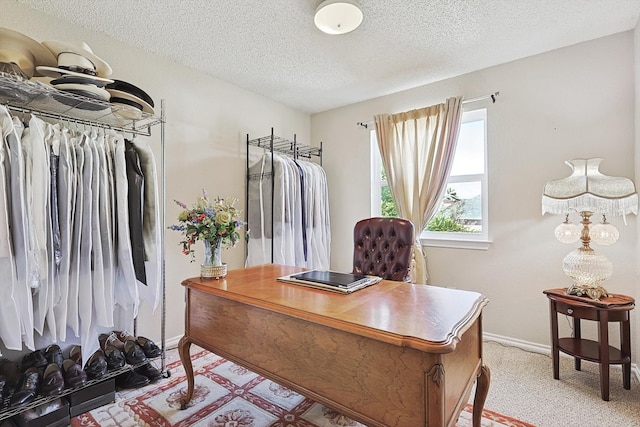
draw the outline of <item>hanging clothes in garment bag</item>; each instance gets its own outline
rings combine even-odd
[[[29,239],[28,235],[24,183],[24,164],[21,145],[21,139],[23,128],[22,124],[13,120],[5,106],[0,106],[0,125],[2,129],[6,158],[5,167],[9,172],[9,181],[10,185],[5,187],[10,189],[9,206],[11,237],[14,251],[13,255],[16,283],[14,296],[20,316],[20,331],[23,343],[31,350],[35,350],[34,339],[34,332],[33,305],[31,295],[31,287],[29,281],[32,263],[29,258]]]
[[[276,154],[265,153],[260,160],[248,168],[248,227],[250,231],[246,264],[248,266],[272,262],[280,264],[319,269],[329,269],[330,237],[329,211],[326,176],[320,166],[311,162],[296,160]],[[274,252],[271,257],[271,235],[273,239]],[[273,155],[273,172],[269,169]],[[271,190],[271,180],[273,180],[273,198]],[[270,208],[273,199],[273,217]]]
[[[80,131],[44,121],[32,115],[27,128],[0,105],[0,191],[0,275],[5,278],[0,285],[0,339],[4,347],[12,350],[35,349],[53,342],[81,344],[83,360],[87,360],[99,348],[98,335],[103,331],[132,329],[142,300],[154,311],[161,301],[162,269],[161,233],[157,174],[153,152],[145,142],[135,140],[127,144],[123,136],[112,131],[92,130]],[[130,220],[130,205],[133,209],[133,227]],[[132,241],[136,243],[137,253],[133,252]]]
[[[9,350],[20,350],[22,346],[21,321],[19,311],[18,284],[16,273],[11,232],[11,202],[10,197],[11,193],[10,154],[4,141],[5,134],[2,128],[4,115],[0,108],[0,135],[2,139],[0,143],[0,277],[4,278],[0,282],[0,291],[3,295],[0,299],[0,338]]]

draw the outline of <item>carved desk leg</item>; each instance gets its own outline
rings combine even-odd
[[[180,358],[186,374],[187,380],[187,392],[185,397],[181,401],[181,409],[186,409],[188,404],[193,396],[194,388],[194,374],[190,354],[190,347],[191,343],[186,335],[184,335],[179,342],[178,347]]]
[[[490,370],[488,366],[482,365],[477,381],[473,407],[473,427],[481,427],[481,423],[482,413],[488,392],[490,383]]]

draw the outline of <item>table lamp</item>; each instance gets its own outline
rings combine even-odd
[[[638,197],[633,181],[629,178],[608,176],[599,172],[599,165],[603,159],[597,157],[591,159],[576,159],[564,162],[572,169],[572,174],[568,177],[549,181],[544,187],[542,199],[542,214],[547,213],[565,215],[565,221],[555,229],[556,238],[564,243],[573,243],[581,239],[582,246],[570,253],[563,259],[563,271],[573,280],[573,284],[567,289],[567,294],[590,297],[595,300],[608,296],[608,291],[600,284],[612,276],[613,269],[612,264],[606,256],[598,253],[590,246],[591,242],[604,245],[612,244],[619,238],[619,232],[613,225],[607,222],[607,216],[624,216],[629,213],[638,214]],[[582,216],[581,227],[568,221],[571,213],[577,213]],[[589,228],[593,214],[602,215],[602,222]]]

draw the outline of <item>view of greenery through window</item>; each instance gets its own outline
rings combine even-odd
[[[486,190],[485,155],[486,121],[486,110],[476,110],[463,113],[463,117],[450,176],[448,180],[446,191],[436,215],[432,218],[423,231],[428,232],[446,232],[463,233],[476,236],[486,232],[483,228],[483,203],[487,202],[482,198]],[[391,193],[384,167],[380,165],[381,174],[379,184],[381,203],[381,216],[399,216]]]
[[[460,218],[465,209],[466,200],[458,198],[456,192],[453,188],[448,188],[442,204],[438,212],[427,225],[426,230],[440,232],[479,232],[479,230],[475,230],[471,227],[465,225],[463,220]],[[397,208],[393,199],[389,185],[383,185],[381,189],[381,216],[394,217],[398,216]],[[383,168],[382,173],[382,181],[387,182],[386,174]]]

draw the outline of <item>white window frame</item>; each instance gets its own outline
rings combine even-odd
[[[463,112],[462,123],[484,120],[484,173],[480,174],[453,176],[449,177],[448,183],[480,181],[481,189],[482,219],[482,233],[437,232],[422,231],[420,235],[420,242],[425,246],[467,249],[487,250],[492,243],[489,237],[488,193],[487,112],[486,108]],[[371,211],[374,215],[381,215],[381,190],[383,186],[388,186],[387,182],[381,179],[382,164],[374,132],[373,130],[370,138],[371,142],[372,186]]]

